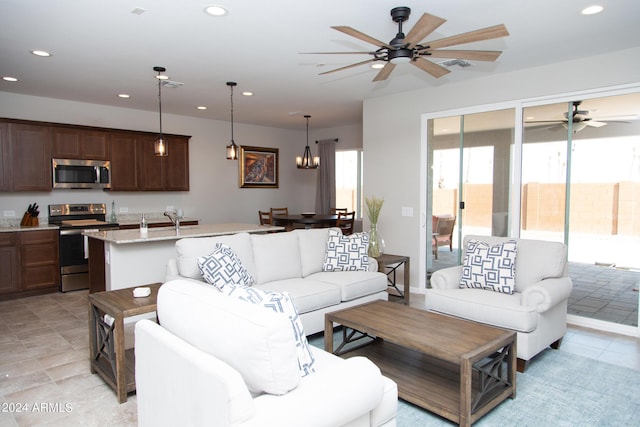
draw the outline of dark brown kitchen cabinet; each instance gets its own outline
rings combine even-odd
[[[122,132],[124,133],[113,133],[110,135],[111,143],[111,191],[136,191],[139,189],[138,174],[138,166],[137,141],[140,137],[138,134]]]
[[[36,230],[9,232],[0,232],[0,300],[12,299],[48,293],[58,292],[60,287],[58,229],[43,230]]]
[[[19,275],[20,271],[17,242],[17,232],[2,232],[0,235],[0,295],[18,292],[20,289]]]
[[[58,236],[58,230],[44,230],[40,231],[32,231],[20,232],[21,291],[31,291],[48,289],[52,291],[58,291],[60,284],[59,249]]]
[[[188,147],[188,138],[175,136],[164,136],[167,141],[168,156],[160,157],[154,155],[154,147],[155,137],[145,137],[140,139],[138,144],[140,189],[144,191],[189,191],[189,170]]]
[[[12,172],[9,148],[9,125],[6,123],[0,123],[0,191],[9,191],[11,188],[11,170]]]
[[[10,158],[12,166],[12,181],[11,190],[16,191],[51,191],[52,185],[51,142],[51,134],[49,126],[18,123],[9,123],[10,143]]]
[[[109,147],[109,132],[81,128],[61,127],[52,127],[52,158],[69,159],[98,160],[109,160],[110,156]]]

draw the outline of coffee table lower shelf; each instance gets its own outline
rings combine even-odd
[[[460,423],[461,394],[460,387],[460,366],[427,355],[414,350],[408,349],[380,339],[376,339],[371,343],[353,350],[345,352],[346,357],[359,356],[367,357],[379,367],[383,375],[393,379],[398,384],[398,396],[404,400],[443,417],[453,422]],[[476,409],[471,415],[469,421],[473,423],[507,398],[515,394],[515,390],[511,387],[505,386],[493,389],[484,395],[476,405]],[[472,375],[472,401],[478,396],[481,382],[480,373],[474,369]]]

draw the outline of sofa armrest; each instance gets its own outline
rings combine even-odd
[[[369,260],[369,264],[368,271],[373,272],[377,272],[378,270],[378,263],[376,259],[372,257],[369,257],[368,260]]]
[[[450,268],[441,269],[436,271],[431,275],[430,282],[432,288],[441,289],[454,289],[459,287],[460,279],[462,271],[462,266],[448,267]]]
[[[228,426],[252,417],[255,413],[253,400],[240,374],[221,360],[192,346],[152,321],[144,319],[138,322],[135,327],[135,368],[138,420],[138,425],[142,427],[156,427],[184,425],[194,425]]]
[[[572,289],[572,280],[568,277],[556,278],[545,279],[537,283],[526,288],[522,293],[522,305],[533,307],[540,313],[544,312],[555,306],[559,303],[568,299]]]
[[[296,427],[302,424],[306,427],[317,426],[335,426],[344,425],[370,412],[382,403],[385,384],[379,368],[368,359],[363,357],[353,357],[340,362],[335,363],[303,379],[297,388],[282,396],[262,395],[254,399],[256,414],[252,419],[240,424],[245,427],[254,426],[263,426]],[[323,408],[322,413],[315,416],[308,416],[319,408]]]
[[[170,258],[167,262],[166,271],[166,275],[169,276],[179,276],[179,271],[176,258]]]

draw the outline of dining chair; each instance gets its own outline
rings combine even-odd
[[[337,208],[333,207],[330,209],[330,213],[333,215],[335,215],[339,213],[340,212],[347,213],[348,211],[348,209],[346,208]]]
[[[288,215],[288,208],[286,207],[282,208],[270,208],[270,212],[271,216],[276,215]]]
[[[343,212],[338,212],[338,218],[336,222],[336,226],[342,230],[343,235],[349,235],[353,233],[354,229],[355,211],[345,213]]]
[[[259,215],[260,225],[272,225],[271,215],[270,211],[264,212],[259,210]]]

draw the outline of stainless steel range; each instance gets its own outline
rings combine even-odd
[[[56,204],[49,206],[49,223],[60,227],[59,238],[60,267],[61,275],[61,292],[74,290],[90,288],[88,268],[88,240],[81,233],[88,230],[101,230],[118,228],[118,224],[106,222],[106,204]]]

